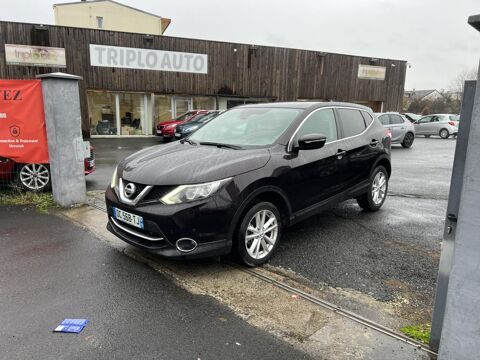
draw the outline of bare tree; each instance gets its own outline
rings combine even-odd
[[[464,68],[455,78],[451,83],[450,86],[450,90],[454,92],[461,93],[463,94],[464,85],[465,81],[470,80],[476,80],[477,78],[477,70],[474,68],[468,69]]]

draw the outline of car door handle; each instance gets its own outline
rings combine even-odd
[[[341,149],[338,149],[336,154],[337,158],[338,159],[344,158],[343,157],[346,153],[346,151]]]
[[[371,147],[372,146],[376,146],[379,142],[378,140],[374,139],[370,142]]]
[[[406,128],[405,127],[401,127],[402,130]]]

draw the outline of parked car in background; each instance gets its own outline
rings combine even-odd
[[[15,182],[23,189],[29,191],[35,191],[40,192],[51,188],[51,176],[49,164],[18,163],[10,159],[6,158],[0,157],[0,185]],[[84,174],[88,175],[96,171],[94,147],[90,146],[90,156],[84,159]]]
[[[376,113],[377,117],[384,127],[391,132],[392,140],[392,144],[401,144],[405,148],[410,148],[413,144],[415,137],[415,130],[414,126],[407,118],[402,115],[398,113],[392,112],[386,113]]]
[[[433,114],[431,115],[425,116],[414,123],[415,129],[417,135],[424,135],[425,137],[429,137],[433,135],[438,135],[443,139],[447,139],[451,136],[456,136],[458,132],[458,127],[460,119],[459,115],[451,114]]]
[[[414,122],[419,120],[422,116],[423,115],[420,115],[412,113],[401,113],[401,115],[405,116],[411,123],[415,123]]]
[[[222,112],[219,110],[212,110],[205,114],[197,116],[196,118],[189,122],[177,125],[175,129],[175,139],[180,139],[192,134],[207,123],[219,115]]]
[[[164,140],[170,140],[174,138],[174,131],[177,125],[181,123],[185,123],[191,121],[200,115],[208,113],[208,110],[192,110],[180,115],[174,119],[162,122],[157,124],[156,131],[156,135],[163,137]]]
[[[162,146],[155,146],[132,155],[121,162],[115,170],[105,195],[108,215],[107,229],[124,241],[147,251],[171,258],[195,258],[225,255],[232,252],[237,259],[248,266],[256,266],[268,261],[281,241],[284,228],[350,198],[355,198],[360,207],[367,211],[380,210],[386,198],[391,171],[390,152],[390,137],[369,108],[357,104],[326,102],[292,102],[237,106],[219,115],[185,139]]]

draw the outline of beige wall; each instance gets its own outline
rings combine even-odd
[[[161,35],[165,29],[162,29],[162,24],[160,18],[113,3],[107,1],[95,2],[87,2],[82,3],[54,6],[55,25],[97,29],[97,17],[103,17],[103,29],[108,30],[130,32],[157,35]]]

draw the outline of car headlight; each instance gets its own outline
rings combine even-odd
[[[117,174],[118,166],[116,166],[114,171],[112,175],[111,182],[110,184],[111,188],[116,188],[118,185],[118,178]]]
[[[204,199],[214,194],[224,184],[231,180],[231,178],[230,178],[202,184],[188,185],[182,185],[177,187],[165,195],[160,199],[161,202],[168,205],[189,202]]]
[[[195,130],[198,129],[199,126],[197,125],[190,127],[184,130],[185,133],[187,133]]]

